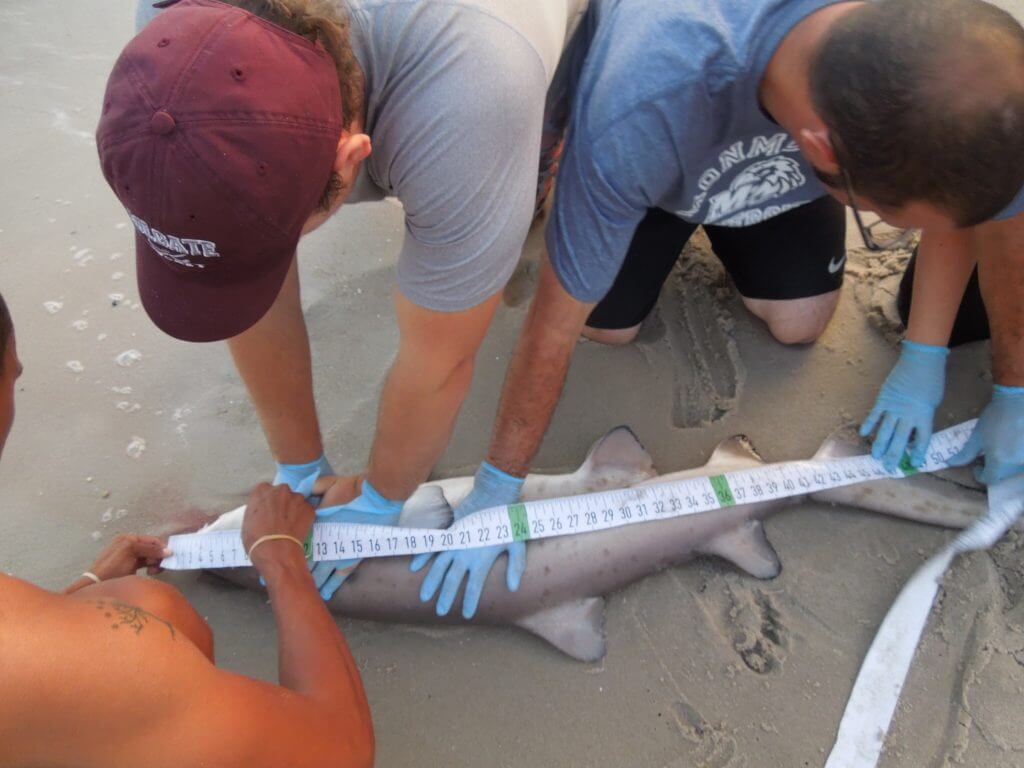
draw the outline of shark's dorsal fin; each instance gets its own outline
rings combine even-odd
[[[212,521],[201,528],[197,533],[207,533],[228,530],[236,530],[241,528],[246,507],[243,505],[222,514]]]
[[[453,517],[452,509],[448,503],[441,488],[434,485],[421,485],[404,504],[398,524],[405,527],[422,528],[446,528],[452,523]]]
[[[542,610],[517,620],[516,625],[538,636],[568,655],[580,661],[592,662],[600,660],[605,654],[604,619],[604,597],[588,597],[574,600]]]
[[[629,427],[620,426],[611,430],[592,445],[580,469],[584,470],[588,468],[596,474],[608,469],[636,474],[638,480],[656,475],[652,458]]]
[[[729,529],[701,546],[700,551],[705,554],[717,555],[731,562],[754,577],[761,579],[770,579],[776,577],[781,571],[781,565],[777,553],[768,540],[762,523],[758,520],[750,520],[738,528]]]
[[[751,442],[745,435],[735,435],[720,442],[705,465],[706,469],[712,470],[717,469],[736,469],[745,467],[758,466],[764,463]]]

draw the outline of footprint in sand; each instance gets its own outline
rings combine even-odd
[[[735,321],[727,305],[735,294],[728,277],[712,252],[705,235],[699,231],[688,243],[676,268],[665,283],[658,304],[658,311],[671,352],[674,381],[673,424],[681,429],[706,426],[722,419],[737,408],[747,375],[734,338]]]
[[[902,338],[904,329],[897,307],[899,289],[911,252],[903,250],[874,253],[865,249],[850,249],[846,272],[853,280],[853,291],[858,303],[866,313],[870,322],[888,342],[895,344]]]
[[[729,635],[733,649],[737,652],[748,669],[758,674],[769,674],[780,670],[785,659],[788,643],[786,627],[772,597],[758,588],[750,588],[736,582],[725,588],[731,605],[726,615],[730,626]]]

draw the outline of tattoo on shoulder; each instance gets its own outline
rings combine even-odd
[[[136,606],[109,599],[92,600],[98,609],[103,612],[104,617],[111,620],[111,629],[118,630],[123,627],[133,631],[137,636],[152,620],[167,627],[172,639],[175,639],[175,630],[172,624]]]

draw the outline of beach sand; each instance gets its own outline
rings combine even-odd
[[[949,531],[848,509],[806,504],[768,520],[768,535],[782,557],[783,573],[773,581],[756,581],[723,562],[706,558],[651,577],[608,598],[608,654],[600,664],[581,664],[517,629],[441,629],[339,620],[361,669],[375,716],[379,766],[635,766],[639,768],[819,766],[827,754],[860,662],[892,599],[919,564],[951,538]],[[160,334],[137,303],[131,225],[100,174],[93,137],[107,71],[131,31],[133,2],[9,0],[0,7],[1,286],[14,315],[25,373],[18,385],[18,416],[0,472],[3,506],[0,569],[56,589],[86,568],[103,543],[119,531],[165,532],[240,504],[248,487],[271,476],[272,464],[260,428],[223,344],[187,345]],[[745,312],[719,267],[698,244],[673,276],[639,343],[615,350],[581,342],[561,404],[535,466],[549,471],[575,468],[594,439],[619,423],[633,427],[663,473],[704,463],[719,439],[746,433],[768,461],[809,457],[832,430],[863,417],[897,355],[890,318],[895,267],[855,249],[839,312],[820,342],[809,347],[783,348]],[[925,634],[881,763],[885,766],[1024,766],[1024,541],[1014,531],[991,553],[968,555],[952,568]],[[313,346],[318,401],[328,454],[339,473],[360,471],[370,447],[378,393],[396,344],[391,297],[393,265],[403,236],[402,208],[385,202],[348,207],[300,246],[300,268]],[[534,227],[525,260],[481,352],[473,386],[437,475],[470,473],[486,448],[505,367],[526,308],[541,229]],[[216,631],[218,662],[226,668],[273,681],[276,676],[275,629],[265,597],[188,572],[164,576],[187,594]],[[991,388],[987,344],[953,352],[940,427],[977,415]]]

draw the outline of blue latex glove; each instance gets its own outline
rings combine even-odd
[[[425,602],[431,601],[440,586],[441,590],[435,610],[439,616],[447,615],[458,593],[464,577],[468,572],[468,580],[463,601],[462,615],[466,619],[471,619],[477,609],[486,578],[497,558],[503,553],[508,552],[506,580],[509,591],[517,591],[525,568],[526,550],[524,541],[466,550],[419,554],[411,561],[411,571],[418,571],[437,554],[420,590],[420,599]],[[454,511],[454,519],[458,520],[485,508],[513,504],[519,501],[523,481],[483,462],[475,475],[473,490]]]
[[[926,459],[928,446],[932,435],[935,410],[943,399],[946,360],[950,351],[945,347],[922,344],[904,339],[900,358],[888,376],[869,415],[860,428],[861,437],[869,436],[881,422],[872,446],[872,456],[882,461],[887,471],[895,469],[910,445],[910,461],[913,466],[920,467]]]
[[[403,501],[392,501],[381,496],[365,478],[361,485],[361,494],[345,505],[316,509],[317,522],[336,522],[377,525],[395,525],[398,521],[403,505]],[[313,566],[312,573],[316,586],[324,600],[330,600],[333,595],[360,562],[361,557],[336,561],[319,561]]]
[[[313,496],[312,492],[316,481],[320,476],[331,476],[335,474],[333,469],[323,453],[319,458],[311,462],[302,464],[288,464],[276,463],[276,472],[271,485],[286,485],[295,493],[302,494],[314,507],[318,504],[321,496]],[[262,586],[266,586],[265,580],[261,574],[259,581]]]
[[[272,485],[287,485],[294,493],[299,493],[307,498],[311,496],[314,484],[320,476],[330,476],[336,474],[323,453],[319,458],[311,462],[303,464],[287,464],[277,463],[276,473]]]
[[[998,385],[994,386],[992,399],[986,407],[970,437],[962,450],[949,461],[954,465],[965,465],[984,455],[984,469],[974,471],[979,482],[991,485],[1024,471],[1024,388]]]

